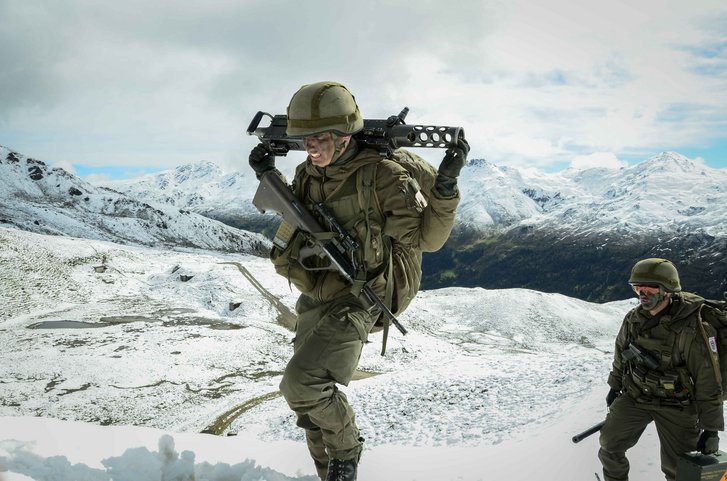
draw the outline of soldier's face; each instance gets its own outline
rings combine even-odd
[[[637,295],[642,308],[646,310],[652,310],[664,300],[665,296],[659,285],[635,284],[631,286]]]
[[[317,135],[303,138],[305,148],[311,162],[318,167],[326,167],[339,157],[350,141],[350,136],[340,137],[336,138],[329,132]]]

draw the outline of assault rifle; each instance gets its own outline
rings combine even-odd
[[[364,119],[363,129],[352,137],[363,146],[375,149],[384,157],[390,157],[395,149],[400,147],[445,148],[456,146],[458,140],[464,137],[464,129],[460,127],[433,126],[406,124],[405,119],[408,113],[409,109],[405,107],[398,115],[393,115],[386,119]],[[273,115],[258,110],[247,129],[247,134],[257,136],[277,156],[286,156],[290,150],[305,151],[303,138],[286,136],[287,115]],[[265,115],[271,119],[269,126],[265,127],[258,126]]]
[[[650,370],[658,369],[660,365],[659,361],[644,349],[633,343],[629,343],[628,348],[623,351],[621,355],[623,360],[628,361],[635,360],[636,364],[644,366]]]
[[[259,185],[252,202],[261,213],[271,211],[281,215],[286,223],[310,235],[314,252],[330,260],[330,268],[339,272],[347,282],[353,285],[360,282],[356,277],[358,269],[356,263],[356,253],[359,248],[358,244],[343,227],[339,225],[337,221],[324,205],[320,203],[315,206],[317,212],[328,224],[335,235],[317,235],[329,233],[319,223],[316,219],[295,196],[290,188],[282,179],[277,171],[272,170],[262,174]],[[378,307],[389,322],[393,323],[400,332],[405,335],[407,331],[390,310],[367,283],[362,283],[360,298],[367,308]]]

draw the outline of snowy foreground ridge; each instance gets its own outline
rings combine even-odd
[[[263,258],[198,250],[159,250],[0,228],[2,276],[0,291],[0,481],[27,480],[314,480],[314,470],[300,432],[276,388],[292,348],[288,314],[297,296]],[[386,357],[379,356],[380,335],[374,334],[362,357],[359,377],[344,390],[355,407],[366,443],[358,477],[362,481],[386,480],[593,479],[598,468],[596,436],[573,446],[570,437],[605,417],[605,392],[613,341],[622,317],[634,303],[627,301],[598,305],[559,295],[519,289],[495,291],[459,288],[422,292],[401,320],[411,332],[405,337],[392,330]],[[658,443],[649,430],[632,455],[633,479],[659,479]]]

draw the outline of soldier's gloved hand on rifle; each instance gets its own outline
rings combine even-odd
[[[709,431],[705,430],[701,434],[697,444],[697,450],[704,454],[713,454],[717,452],[719,448],[719,439],[717,431]]]
[[[254,147],[249,156],[249,165],[252,167],[256,174],[257,179],[260,180],[263,173],[275,169],[275,157],[273,153],[263,142]]]
[[[616,398],[620,396],[620,391],[615,389],[611,388],[608,393],[606,397],[606,401],[607,407],[610,407]]]
[[[460,174],[461,169],[464,167],[470,147],[464,137],[457,140],[457,145],[448,149],[439,167],[435,185],[438,193],[444,197],[452,197],[456,194],[457,178]]]

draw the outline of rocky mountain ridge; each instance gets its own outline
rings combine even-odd
[[[152,246],[187,247],[263,255],[267,251],[269,243],[262,235],[239,230],[188,210],[182,210],[163,204],[152,205],[107,187],[97,187],[59,168],[51,168],[41,161],[29,158],[0,145],[0,224],[38,233],[104,240],[125,244],[138,244]]]

